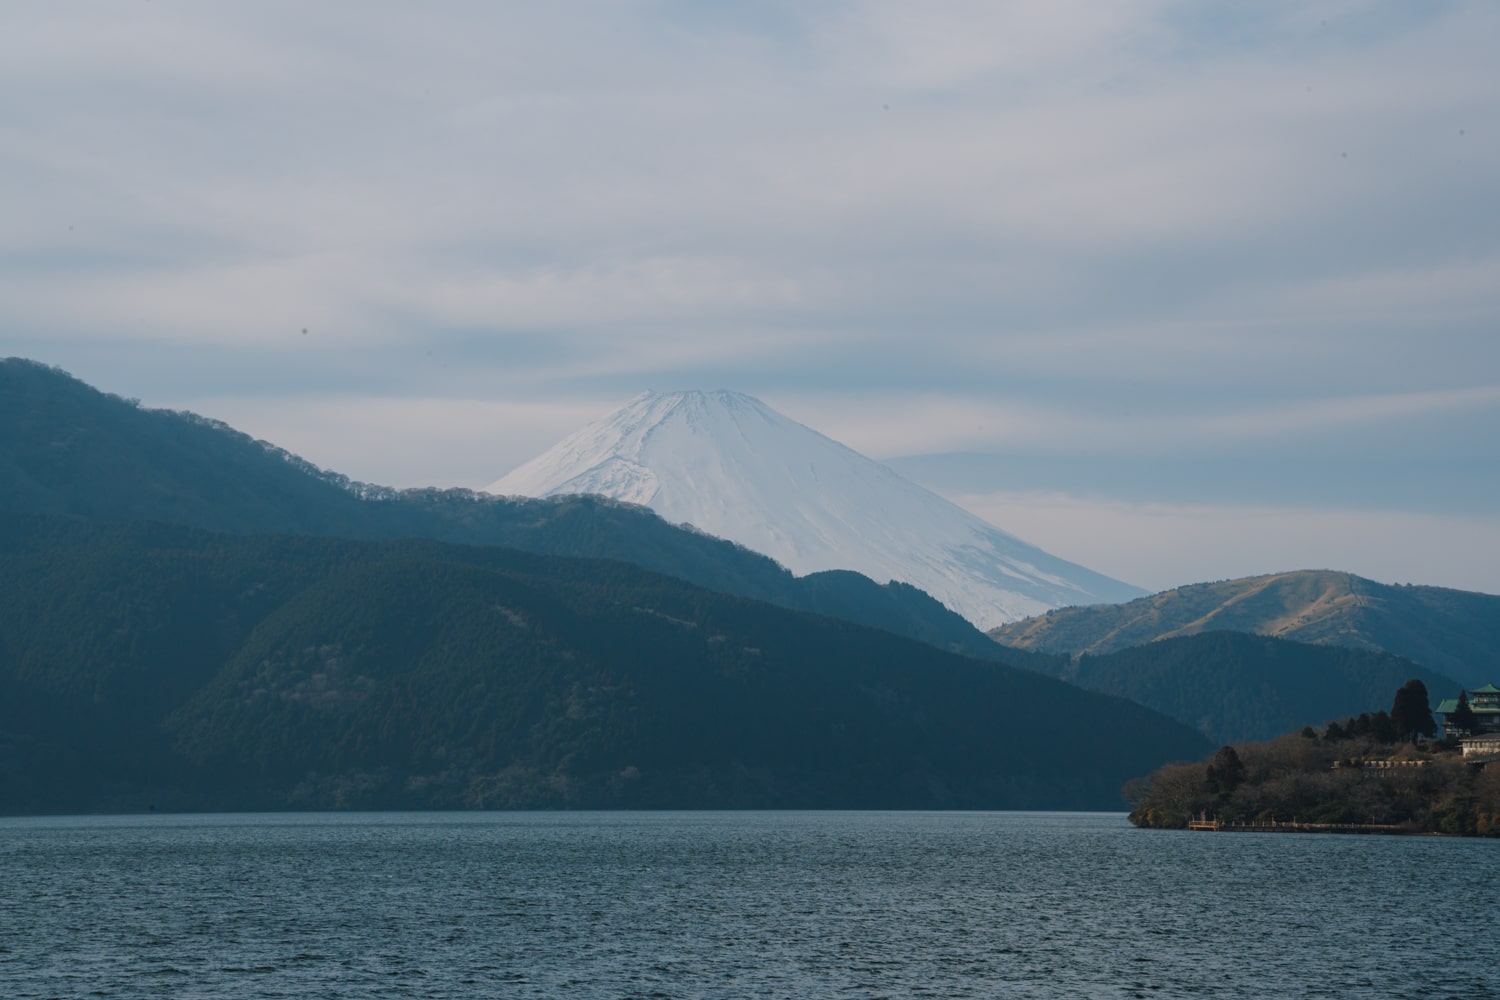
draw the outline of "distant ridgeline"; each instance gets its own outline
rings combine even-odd
[[[1307,724],[1318,725],[1349,711],[1376,711],[1404,679],[1419,678],[1436,699],[1455,701],[1461,687],[1482,685],[1500,673],[1500,597],[1434,587],[1388,586],[1343,573],[1308,571],[1188,586],[1120,605],[1061,609],[992,630],[989,634],[1008,648],[1044,654],[1039,659],[1017,662],[1094,690],[1119,694],[1161,710],[1192,725],[1217,743],[1263,740]]]
[[[1343,572],[1303,571],[1186,586],[1123,604],[1060,609],[989,631],[991,637],[1008,647],[1053,654],[1105,654],[1135,646],[1212,631],[1237,631],[1309,643],[1389,653],[1416,662],[1452,681],[1432,693],[1460,686],[1478,687],[1500,676],[1500,596],[1427,586],[1388,586]]]
[[[1208,748],[1200,736],[1148,708],[947,650],[1010,656],[921,592],[840,572],[795,579],[768,560],[629,506],[588,499],[527,503],[453,491],[394,491],[356,485],[208,420],[136,407],[34,362],[0,362],[0,739],[0,811],[297,808],[726,807],[1113,808],[1125,779]]]

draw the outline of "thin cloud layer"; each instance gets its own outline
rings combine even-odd
[[[1422,6],[1391,0],[1228,6],[1182,2],[717,4],[689,1],[536,5],[370,3],[338,9],[275,2],[250,5],[157,3],[37,5],[9,14],[0,43],[0,260],[0,323],[5,347],[152,404],[201,408],[359,478],[401,483],[486,483],[572,428],[563,419],[601,415],[644,388],[741,388],[873,456],[1103,454],[1178,463],[1155,500],[1171,505],[1206,458],[1260,462],[1275,449],[1382,457],[1394,478],[1436,474],[1432,458],[1500,471],[1500,445],[1474,430],[1500,423],[1500,263],[1493,178],[1500,175],[1500,80],[1491,67],[1500,9],[1475,1]],[[422,414],[374,448],[382,413]],[[490,435],[496,443],[463,469],[465,451]],[[1012,490],[1057,490],[1039,479]]]

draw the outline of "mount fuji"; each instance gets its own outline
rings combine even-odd
[[[833,569],[853,570],[880,582],[896,580],[918,587],[984,630],[1061,606],[1123,602],[1146,592],[1051,555],[999,529],[877,463],[783,415],[750,396],[728,391],[642,393],[616,412],[580,430],[485,488],[488,493],[537,497],[591,493],[649,507],[671,523],[683,523],[772,557],[797,575]]]

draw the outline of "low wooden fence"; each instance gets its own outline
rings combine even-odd
[[[1254,821],[1229,821],[1201,816],[1190,821],[1188,829],[1218,832],[1276,832],[1307,833],[1370,833],[1403,834],[1416,832],[1408,825],[1400,824],[1350,823],[1313,823],[1296,821],[1262,820]]]

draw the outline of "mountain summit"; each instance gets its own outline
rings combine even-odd
[[[650,507],[668,521],[687,524],[773,557],[798,575],[833,569],[853,570],[880,581],[897,580],[918,587],[984,629],[1060,606],[1125,601],[1145,592],[1050,555],[997,528],[875,462],[743,394],[725,391],[645,392],[613,414],[578,431],[486,488],[489,493],[538,497],[590,493]]]

